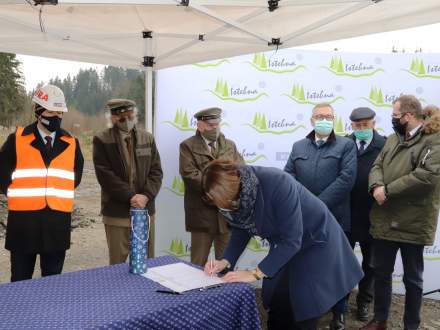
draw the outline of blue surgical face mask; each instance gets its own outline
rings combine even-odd
[[[361,141],[367,141],[373,138],[373,129],[369,128],[370,129],[353,130],[355,131],[353,132],[356,138]]]
[[[333,121],[331,120],[321,119],[323,120],[316,120],[315,123],[315,132],[320,135],[323,136],[329,136],[333,130]]]

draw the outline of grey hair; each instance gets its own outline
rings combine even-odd
[[[110,109],[107,109],[105,112],[105,116],[108,128],[112,128],[114,125],[111,120],[111,116],[112,116]],[[134,114],[134,119],[136,125],[138,122],[138,114],[139,112],[137,107],[135,107],[133,108]]]

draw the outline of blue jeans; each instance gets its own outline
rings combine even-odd
[[[424,246],[415,244],[381,240],[374,240],[373,245],[373,250],[372,265],[374,269],[375,287],[374,310],[374,319],[378,321],[386,321],[388,318],[392,295],[392,275],[395,263],[397,251],[400,249],[404,271],[403,280],[406,292],[405,301],[404,324],[405,328],[410,329],[417,329],[421,323],[420,314],[423,291],[423,275],[424,265],[423,256]]]

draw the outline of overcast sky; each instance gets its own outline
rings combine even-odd
[[[359,52],[390,53],[393,47],[400,52],[404,51],[412,53],[417,49],[421,48],[424,53],[440,53],[440,44],[437,39],[440,34],[440,24],[435,24],[416,28],[377,34],[355,38],[341,40],[312,45],[299,47],[301,49],[332,51],[336,48],[340,51],[347,52]],[[72,77],[82,68],[96,67],[98,70],[102,69],[103,65],[92,64],[88,63],[59,60],[30,56],[19,55],[18,57],[23,64],[22,69],[25,76],[25,82],[27,90],[31,90],[41,81],[47,82],[51,78],[58,76],[64,79],[69,73]]]

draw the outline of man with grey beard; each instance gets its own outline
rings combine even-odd
[[[160,189],[163,176],[160,159],[153,135],[137,127],[137,109],[134,101],[125,99],[112,99],[107,102],[107,109],[110,113],[111,127],[96,135],[93,140],[93,160],[98,181],[101,186],[101,212],[103,216],[109,253],[109,261],[111,265],[125,262],[129,253],[129,245],[131,228],[130,207],[137,208],[146,208],[150,216],[150,231],[148,247],[148,257],[154,257],[154,233],[155,211],[155,198]]]

